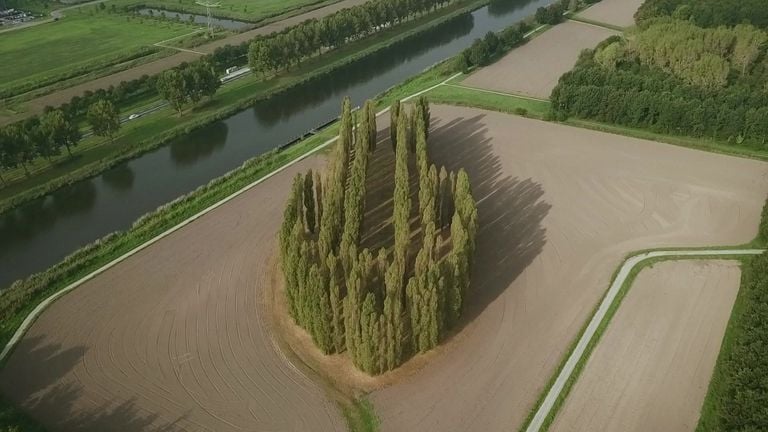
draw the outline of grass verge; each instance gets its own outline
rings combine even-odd
[[[380,421],[374,410],[372,403],[366,397],[362,397],[354,400],[347,406],[342,407],[342,412],[347,422],[349,432],[378,432]]]
[[[549,111],[550,106],[549,102],[530,99],[510,95],[488,92],[463,86],[451,85],[444,85],[432,90],[428,94],[431,102],[478,108],[497,111],[540,119],[544,119]]]

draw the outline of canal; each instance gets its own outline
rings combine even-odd
[[[13,281],[49,267],[77,249],[109,233],[127,228],[140,216],[239,166],[246,160],[286,143],[298,135],[338,115],[341,98],[350,96],[355,106],[433,65],[456,54],[489,31],[498,31],[533,14],[538,7],[548,4],[553,0],[496,0],[491,5],[460,16],[430,30],[337,70],[322,78],[277,95],[252,107],[94,177],[74,184],[0,215],[0,287],[6,287]]]

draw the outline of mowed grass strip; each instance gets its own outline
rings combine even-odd
[[[550,102],[537,100],[511,95],[501,94],[455,85],[443,85],[430,91],[427,95],[433,103],[443,103],[452,105],[463,106],[485,109],[520,115],[524,115],[536,118],[544,118],[549,110]]]
[[[61,20],[4,34],[0,38],[0,62],[3,66],[0,70],[0,90],[11,88],[23,82],[43,79],[48,76],[59,75],[75,69],[87,69],[88,64],[100,62],[134,52],[143,47],[152,45],[157,42],[192,32],[198,27],[186,24],[146,19],[142,20],[125,16],[106,13],[93,13],[68,11],[66,17]]]

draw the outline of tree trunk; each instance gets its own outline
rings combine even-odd
[[[71,157],[72,155],[71,149],[69,143],[65,143],[65,146],[67,150],[69,156]]]
[[[26,177],[29,177],[30,175],[29,171],[25,162],[22,162],[21,164],[25,173]]]
[[[4,184],[5,186],[6,182],[2,174],[2,172],[0,172],[0,182],[1,182],[3,186]]]

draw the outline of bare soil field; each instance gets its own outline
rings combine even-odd
[[[740,269],[735,261],[681,261],[660,263],[641,272],[622,303],[571,392],[550,430],[554,432],[579,431],[649,431],[690,432],[695,430],[726,327],[740,284]]]
[[[578,16],[594,21],[622,27],[628,27],[634,25],[634,15],[645,0],[603,0],[593,5],[584,11],[578,14]]]
[[[0,125],[10,123],[29,116],[42,113],[46,106],[57,106],[70,101],[73,96],[81,96],[87,89],[92,91],[118,84],[123,81],[128,81],[139,78],[144,75],[153,75],[176,66],[182,63],[196,60],[201,55],[193,52],[184,51],[110,75],[54,92],[25,102],[25,112],[14,116],[0,117]],[[249,31],[241,33],[194,48],[194,51],[210,54],[217,48],[227,45],[236,45],[251,40],[257,36],[275,32],[313,18],[320,18],[334,13],[342,9],[365,3],[368,0],[341,0],[336,3],[322,7],[281,20],[273,22]]]
[[[328,431],[345,430],[345,424],[335,403],[328,399],[326,393],[279,351],[263,311],[265,285],[271,283],[272,257],[284,204],[295,173],[319,166],[320,158],[313,158],[296,165],[123,262],[60,299],[37,320],[0,373],[0,389],[4,395],[44,424],[51,431]]]
[[[618,32],[604,28],[568,20],[546,31],[520,47],[516,48],[492,65],[482,68],[465,79],[462,84],[474,87],[544,99],[548,99],[560,76],[573,68],[582,50],[595,47],[598,43]]]
[[[628,252],[654,247],[721,245],[749,242],[756,235],[760,213],[768,188],[768,164],[480,110],[445,106],[432,106],[434,131],[430,134],[432,159],[453,169],[463,165],[468,171],[478,203],[480,227],[474,273],[464,327],[444,344],[428,364],[406,380],[370,394],[384,431],[487,431],[518,430],[578,332],[609,285],[612,274]]]

